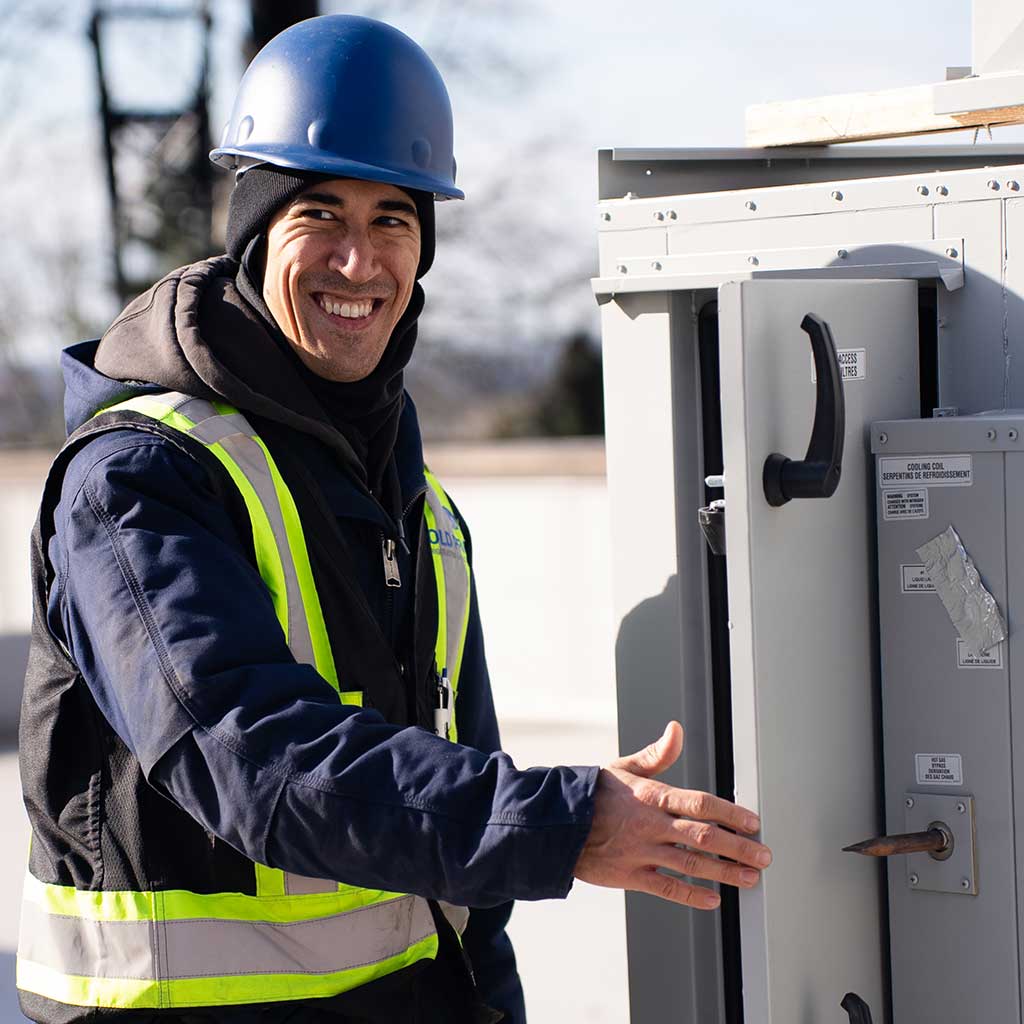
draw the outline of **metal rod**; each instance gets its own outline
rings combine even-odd
[[[949,835],[941,829],[935,828],[922,832],[876,837],[843,848],[845,852],[855,852],[866,856],[885,857],[900,854],[923,852],[941,853],[945,851],[949,844]]]

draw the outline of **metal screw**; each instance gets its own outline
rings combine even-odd
[[[748,264],[756,265],[760,262],[757,257],[753,255],[747,257]]]
[[[837,249],[837,257],[840,259],[846,259],[848,256],[848,251],[845,249]]]
[[[909,881],[911,885],[917,885],[919,880],[918,874],[912,872],[909,876]]]
[[[996,439],[997,433],[995,429],[989,428],[986,432],[986,438],[991,441]]]
[[[1020,187],[1019,183],[1015,180],[1008,180],[1005,184],[1008,189],[1012,191],[1019,191]]]
[[[960,884],[961,888],[965,890],[969,890],[971,886],[970,878],[969,880],[967,877],[961,879]]]
[[[1010,441],[1017,441],[1018,437],[1018,431],[1014,428],[1010,428],[1007,433],[1007,436]]]
[[[991,190],[999,190],[1000,186],[999,181],[992,179],[987,182],[987,187]]]
[[[601,219],[605,221],[610,221],[612,215],[608,212],[602,212]]]
[[[658,261],[653,261],[651,265],[652,269],[659,272],[662,268],[662,264]]]
[[[946,255],[951,258],[955,258],[958,256],[958,252],[954,247],[950,247],[945,250]]]
[[[637,194],[631,191],[628,191],[623,198],[627,200],[633,200],[638,198]]]
[[[843,197],[843,192],[836,190],[831,192],[831,198],[837,201],[842,201]]]
[[[677,219],[676,211],[670,210],[668,213],[668,217],[671,221]]]
[[[616,267],[618,273],[623,274],[627,273],[627,268],[625,264],[621,264]]]
[[[878,442],[881,444],[886,444],[888,440],[888,436],[886,432],[881,432],[878,437]],[[912,806],[912,801],[908,802],[908,806]]]
[[[645,175],[647,176],[651,176],[654,172],[650,169],[646,169],[645,171]]]
[[[935,190],[938,195],[944,196],[948,195],[948,188],[943,185],[938,185]]]
[[[905,805],[908,809],[914,807],[914,799],[908,796],[905,800]]]
[[[956,803],[956,809],[958,813],[962,814],[966,813],[966,805],[963,801]]]
[[[745,204],[745,208],[748,210],[753,211],[757,209],[756,202],[748,200]]]
[[[654,219],[661,221],[665,220],[665,215],[662,211],[658,211],[654,213]]]
[[[916,190],[918,194],[923,195],[928,195],[929,191],[928,187],[924,185],[919,185]]]

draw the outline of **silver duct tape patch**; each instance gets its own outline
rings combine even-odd
[[[916,550],[954,626],[962,639],[975,654],[983,654],[1007,637],[1005,621],[993,596],[984,586],[973,562],[954,528],[950,527]]]

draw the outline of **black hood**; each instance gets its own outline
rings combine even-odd
[[[223,255],[175,270],[129,304],[101,338],[93,360],[95,371],[125,385],[125,394],[135,389],[131,385],[148,384],[210,400],[223,400],[245,411],[317,437],[334,450],[352,476],[366,486],[366,472],[362,460],[331,418],[338,411],[325,409],[306,379],[298,360],[278,344],[260,317],[239,293],[235,280],[239,264]],[[409,306],[393,333],[393,339],[414,330],[424,297],[417,283]],[[68,417],[80,420],[81,410]]]

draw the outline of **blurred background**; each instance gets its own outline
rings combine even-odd
[[[941,81],[946,66],[970,63],[970,0],[736,2],[698,5],[677,0],[558,0],[384,0],[361,2],[242,0],[0,0],[0,525],[0,736],[0,849],[5,886],[0,887],[0,1024],[19,1019],[12,987],[20,884],[26,840],[14,746],[29,617],[27,539],[48,460],[63,438],[59,349],[102,332],[124,302],[175,266],[221,251],[229,176],[208,164],[244,65],[264,42],[296,19],[341,11],[381,18],[409,33],[431,54],[446,80],[455,110],[459,182],[468,199],[439,207],[437,260],[425,284],[428,302],[408,383],[420,410],[432,463],[470,521],[492,676],[506,748],[520,764],[603,763],[617,753],[598,316],[588,282],[596,267],[596,152],[597,148],[741,146],[747,104]],[[579,884],[566,902],[520,906],[512,925],[533,1023],[626,1021],[625,946],[621,896]],[[976,140],[972,131],[912,141],[985,144],[1021,140],[1021,129],[1002,129]]]

